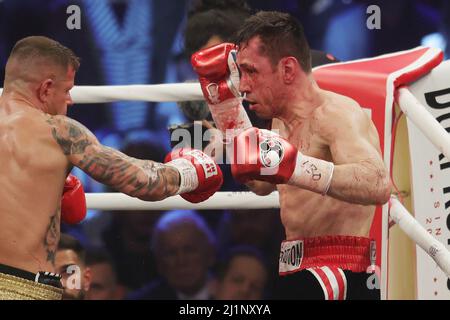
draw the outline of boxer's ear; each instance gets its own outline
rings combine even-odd
[[[297,76],[298,72],[300,66],[298,60],[294,57],[288,56],[290,57],[283,57],[279,62],[279,67],[281,68],[281,72],[282,78],[285,84],[292,84]]]
[[[48,101],[50,96],[51,96],[53,88],[54,88],[54,82],[52,79],[48,78],[41,82],[41,83],[37,90],[37,96],[40,102],[44,103],[44,104]]]
[[[92,272],[90,268],[88,267],[86,267],[83,273],[83,278],[84,276],[83,283],[83,289],[86,291],[88,291],[90,288],[92,280]]]

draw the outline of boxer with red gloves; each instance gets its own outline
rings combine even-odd
[[[61,220],[66,223],[71,224],[76,224],[81,222],[86,216],[87,209],[86,208],[86,200],[84,190],[80,180],[76,176],[69,174],[65,182],[61,202]]]
[[[180,186],[177,193],[186,200],[192,203],[198,203],[206,200],[216,192],[219,190],[223,182],[223,176],[220,167],[216,164],[214,160],[201,151],[194,149],[175,149],[165,157],[165,165],[175,168],[180,173]]]
[[[278,12],[260,12],[246,19],[236,36],[237,53],[235,62],[229,57],[235,46],[224,44],[202,50],[193,55],[192,64],[198,74],[204,96],[210,106],[220,105],[237,98],[234,66],[238,65],[240,76],[238,90],[250,105],[250,109],[260,118],[272,121],[272,132],[255,128],[243,127],[234,138],[234,151],[231,174],[238,180],[245,183],[254,192],[260,195],[268,194],[274,190],[279,191],[281,220],[285,228],[286,240],[281,243],[279,269],[280,278],[275,297],[281,299],[379,299],[380,292],[367,287],[368,271],[373,262],[370,227],[375,211],[375,205],[387,203],[390,195],[390,180],[382,158],[379,138],[375,126],[355,100],[321,88],[315,81],[311,66],[311,52],[300,23],[291,15]],[[227,129],[235,123],[229,120]]]
[[[180,193],[192,202],[204,201],[220,187],[222,176],[216,165],[203,155],[191,152],[182,153],[178,159],[173,159],[166,165],[147,159],[137,159],[100,143],[93,133],[83,125],[67,116],[67,108],[73,104],[70,92],[74,85],[75,74],[80,66],[79,58],[68,48],[54,40],[40,36],[31,36],[20,40],[16,43],[6,63],[4,87],[0,100],[0,131],[2,135],[0,154],[2,161],[0,180],[3,190],[0,194],[0,233],[5,241],[0,241],[0,299],[61,299],[62,290],[59,278],[55,276],[55,254],[60,236],[60,215],[63,221],[74,223],[81,221],[86,213],[82,185],[71,175],[63,186],[69,169],[77,167],[95,180],[117,191],[145,201],[159,201]],[[45,182],[36,187],[36,180]]]

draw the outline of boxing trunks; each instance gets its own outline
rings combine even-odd
[[[63,290],[59,275],[47,272],[40,272],[36,274],[30,272],[5,265],[0,264],[0,300],[61,300]]]
[[[279,267],[279,280],[276,286],[275,298],[286,300],[314,299],[321,300],[352,300],[356,299],[369,300],[380,300],[379,279],[372,279],[378,276],[373,273],[375,262],[375,249],[374,242],[367,238],[346,236],[323,236],[325,237],[308,238],[283,241],[281,245]]]

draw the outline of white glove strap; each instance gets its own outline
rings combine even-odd
[[[330,187],[334,169],[334,163],[315,158],[304,155],[299,152],[297,158],[296,166],[293,174],[287,184],[298,186],[321,194],[326,195]]]
[[[231,140],[237,135],[244,130],[248,128],[252,127],[250,120],[242,104],[242,98],[232,98],[217,104],[210,104],[209,108],[216,126],[223,134],[223,138],[227,140]]]
[[[189,160],[182,158],[177,158],[165,164],[178,170],[180,174],[180,185],[178,190],[176,194],[181,194],[195,190],[198,186],[198,179],[197,172],[195,167]]]

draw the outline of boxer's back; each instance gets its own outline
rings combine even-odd
[[[53,271],[54,255],[59,238],[60,220],[60,210],[59,205],[65,177],[68,169],[68,161],[57,144],[52,137],[50,127],[46,122],[47,115],[18,101],[2,96],[0,100],[0,184],[1,188],[0,197],[0,263],[33,272],[42,271]]]

